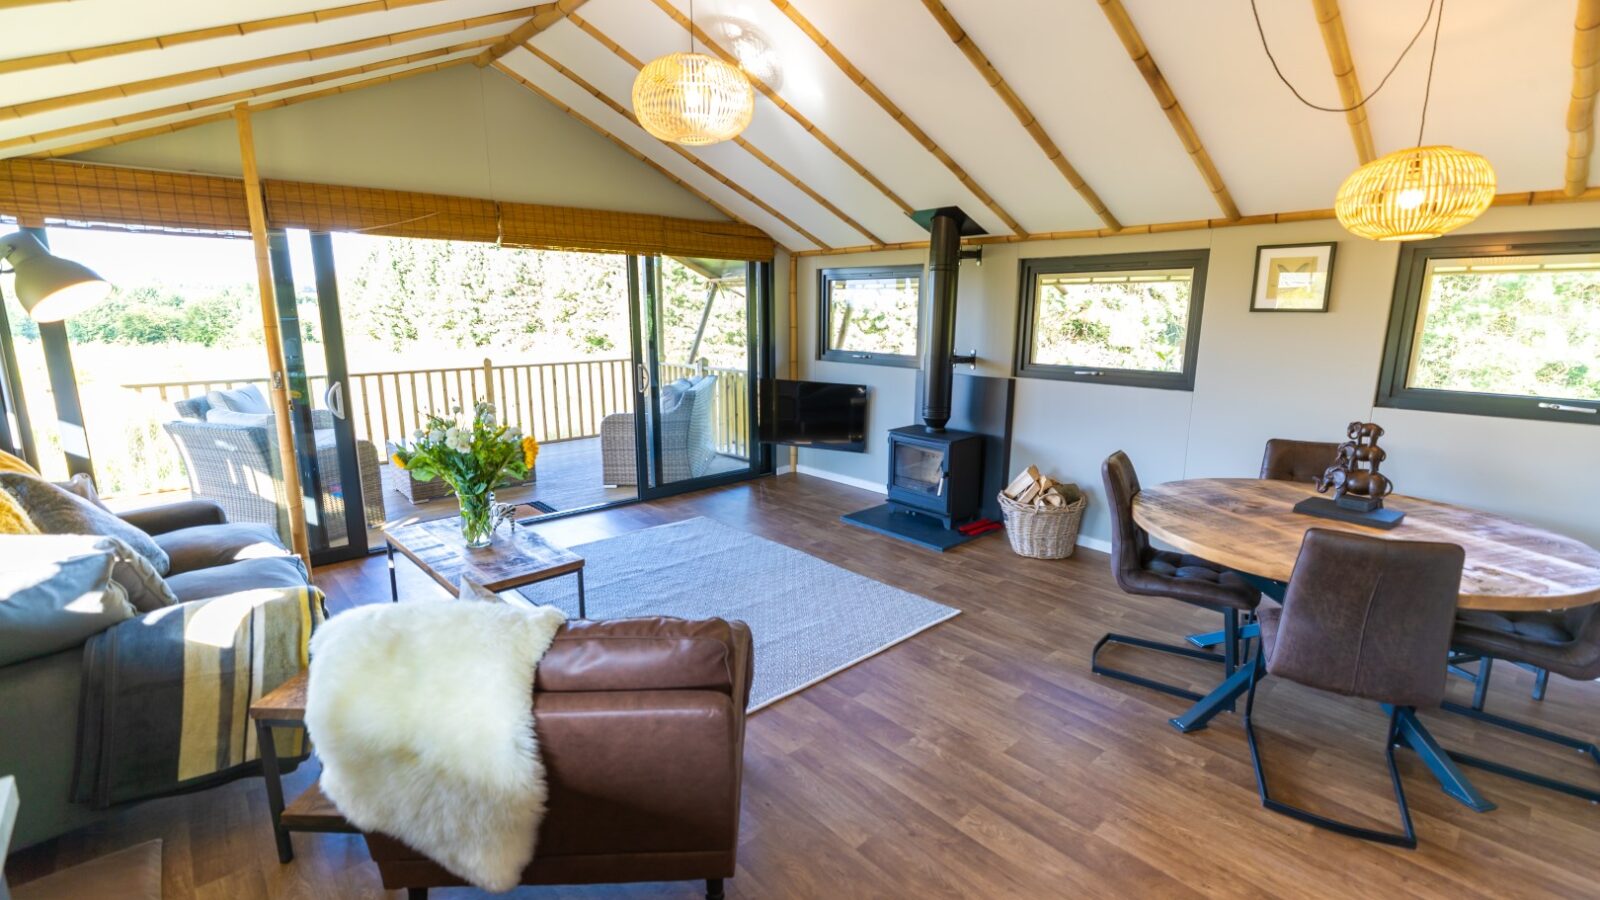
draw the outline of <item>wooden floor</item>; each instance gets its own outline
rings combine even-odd
[[[1500,809],[1477,815],[1443,795],[1413,755],[1400,758],[1422,845],[1416,852],[1382,848],[1314,829],[1260,809],[1238,718],[1223,715],[1208,730],[1185,737],[1165,724],[1183,701],[1089,674],[1087,653],[1097,636],[1110,629],[1168,638],[1212,624],[1208,615],[1163,601],[1127,597],[1113,586],[1104,554],[1083,550],[1068,561],[1023,561],[996,535],[941,556],[838,523],[838,515],[877,502],[875,495],[804,476],[783,477],[547,523],[538,530],[555,540],[573,544],[697,515],[742,528],[963,610],[963,614],[753,716],[748,729],[739,872],[728,888],[734,897],[1466,897],[1600,897],[1600,808],[1481,772],[1472,776]],[[297,862],[277,864],[258,778],[210,791],[141,805],[104,824],[14,856],[7,870],[13,883],[150,838],[164,838],[166,898],[380,897],[385,895],[359,838],[296,834]],[[1384,826],[1393,814],[1381,747],[1385,719],[1373,707],[1268,680],[1256,709],[1267,763],[1282,799]],[[1529,701],[1525,674],[1498,671],[1491,709],[1594,737],[1600,720],[1600,685],[1555,680],[1543,705]],[[1501,738],[1453,716],[1423,714],[1443,742],[1600,783],[1577,755]],[[335,610],[387,597],[383,561],[372,559],[318,571]],[[517,897],[700,897],[693,884],[523,889]],[[1133,651],[1116,658],[1126,666],[1202,682],[1209,674],[1203,663],[1169,665]],[[402,592],[438,590],[417,571],[404,565]],[[488,896],[461,889],[437,892],[442,899]],[[291,778],[296,789],[315,775],[305,769]]]

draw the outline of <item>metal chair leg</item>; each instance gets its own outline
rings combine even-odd
[[[724,880],[720,878],[714,878],[706,880],[706,900],[724,900],[725,896],[724,891]]]
[[[1441,704],[1443,710],[1577,751],[1589,757],[1596,767],[1600,767],[1600,747],[1595,743],[1544,729],[1486,712],[1484,708],[1493,658],[1485,657],[1480,664],[1480,674],[1470,708],[1447,700]],[[1600,790],[1552,778],[1469,754],[1447,751],[1450,757],[1461,764],[1478,768],[1551,790],[1582,798],[1600,804]],[[1535,699],[1542,699],[1548,670],[1539,670],[1534,690]]]
[[[1417,845],[1416,837],[1395,755],[1401,711],[1398,707],[1390,713],[1386,743],[1386,757],[1392,785],[1404,832],[1399,834],[1358,827],[1274,800],[1270,795],[1253,726],[1253,706],[1259,678],[1252,678],[1246,700],[1243,723],[1258,788],[1258,795],[1265,809],[1344,835],[1413,850]],[[1260,667],[1260,653],[1254,666]]]
[[[1225,636],[1224,654],[1200,650],[1186,646],[1164,643],[1136,637],[1112,633],[1105,634],[1095,645],[1091,653],[1091,672],[1194,701],[1202,700],[1205,695],[1173,685],[1100,664],[1097,656],[1106,644],[1121,644],[1209,662],[1219,662],[1224,664],[1224,678],[1232,674],[1237,665],[1238,623],[1236,610],[1224,611]]]

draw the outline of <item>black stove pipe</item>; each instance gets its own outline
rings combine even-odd
[[[953,377],[952,357],[954,352],[957,288],[960,262],[963,215],[958,209],[946,208],[935,213],[929,224],[931,236],[928,268],[929,326],[922,364],[924,389],[922,416],[925,425],[931,430],[942,431],[950,418]]]

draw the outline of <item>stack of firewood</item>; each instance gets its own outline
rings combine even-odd
[[[1003,492],[1007,498],[1021,504],[1037,508],[1064,507],[1076,499],[1077,491],[1074,485],[1062,483],[1040,473],[1036,466],[1031,465],[1015,477]]]

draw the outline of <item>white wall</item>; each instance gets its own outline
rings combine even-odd
[[[983,265],[962,264],[955,345],[962,351],[977,347],[982,375],[1009,376],[1014,350],[1021,258],[1211,248],[1194,392],[1021,378],[1017,384],[1013,460],[1016,469],[1031,461],[1053,475],[1077,482],[1092,494],[1084,537],[1102,542],[1110,537],[1098,466],[1117,448],[1128,452],[1146,485],[1189,477],[1255,476],[1265,440],[1272,437],[1342,440],[1344,425],[1356,419],[1383,424],[1389,457],[1385,467],[1400,491],[1508,514],[1600,545],[1600,426],[1375,408],[1374,401],[1399,248],[1352,237],[1333,220],[1164,234],[985,246]],[[869,383],[873,392],[868,454],[801,450],[801,467],[881,483],[886,469],[884,430],[915,421],[915,371],[815,360],[817,271],[826,267],[925,261],[924,250],[802,258],[799,275],[802,378]],[[1257,245],[1338,240],[1330,309],[1327,314],[1251,314],[1248,308]],[[1532,231],[1600,226],[1600,205],[1572,204],[1492,209],[1466,231]]]
[[[582,123],[494,69],[464,65],[254,114],[252,123],[262,177],[717,220],[726,217]],[[239,176],[239,143],[231,120],[81,153],[75,158],[111,164]]]

